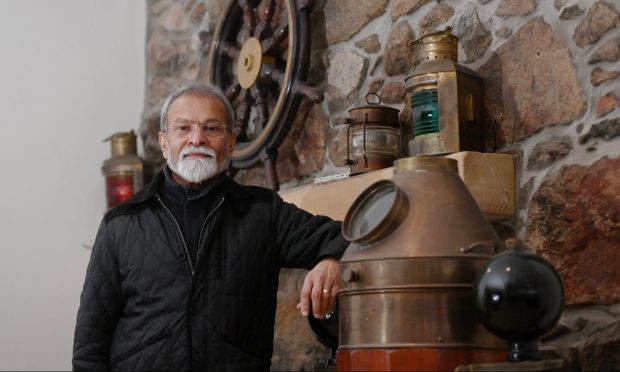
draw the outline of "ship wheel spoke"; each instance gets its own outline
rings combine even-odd
[[[233,102],[238,96],[241,91],[241,87],[236,77],[235,76],[233,83],[225,90],[225,94],[227,98],[230,102]]]
[[[252,96],[254,100],[254,106],[256,110],[257,114],[257,125],[255,130],[257,134],[263,131],[269,119],[269,109],[267,103],[267,91],[259,86],[260,85],[256,84],[250,90]]]
[[[314,6],[315,0],[297,0],[297,7],[298,11],[308,11]]]
[[[253,100],[249,91],[244,89],[244,96],[241,103],[236,111],[236,119],[235,132],[238,137],[238,141],[247,141],[247,135],[248,123],[250,118],[252,103]]]
[[[271,37],[265,39],[262,43],[263,53],[267,54],[271,52],[275,47],[280,45],[280,44],[288,35],[289,28],[288,24],[278,28]],[[282,53],[288,49],[288,45],[286,45],[284,50],[281,50]]]
[[[264,65],[263,68],[264,76],[268,78],[279,86],[282,86],[283,81],[284,77],[284,73],[275,66],[273,65]]]
[[[246,40],[254,34],[256,23],[256,18],[254,12],[254,6],[252,1],[246,0],[238,0],[238,6],[242,9],[243,15],[243,22],[244,28],[243,32],[245,37],[243,38]]]
[[[240,52],[240,48],[235,45],[231,43],[222,43],[221,52],[222,52],[230,58],[233,59],[237,58]]]
[[[275,10],[275,0],[266,0],[261,14],[260,21],[254,31],[253,36],[262,41],[268,34],[271,34],[271,22],[272,22]]]

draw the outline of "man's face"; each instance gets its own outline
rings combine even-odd
[[[216,173],[226,168],[228,159],[232,153],[236,140],[235,135],[227,130],[221,137],[206,134],[209,126],[227,126],[226,110],[224,104],[214,97],[205,97],[188,94],[178,97],[169,107],[167,117],[167,131],[159,133],[159,141],[164,158],[177,177],[177,181],[186,184],[199,183],[211,177]]]

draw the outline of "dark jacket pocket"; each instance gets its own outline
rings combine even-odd
[[[111,361],[111,371],[167,371],[172,369],[170,342],[170,336],[167,334],[152,339],[120,355]]]

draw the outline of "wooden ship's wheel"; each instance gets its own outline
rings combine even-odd
[[[210,51],[207,77],[209,82],[222,88],[236,111],[235,131],[237,135],[237,144],[233,152],[230,164],[230,172],[234,173],[239,169],[248,168],[259,162],[264,163],[268,180],[273,190],[278,190],[279,183],[275,167],[278,148],[286,136],[296,114],[302,94],[317,103],[323,100],[323,93],[304,82],[308,73],[310,49],[310,28],[309,15],[314,0],[231,0],[215,31]]]

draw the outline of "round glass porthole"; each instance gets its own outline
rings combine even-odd
[[[342,229],[343,237],[349,241],[363,244],[367,244],[382,239],[391,233],[403,220],[407,214],[408,206],[408,201],[406,196],[392,181],[386,180],[382,180],[372,185],[367,189],[354,201],[345,218]]]

